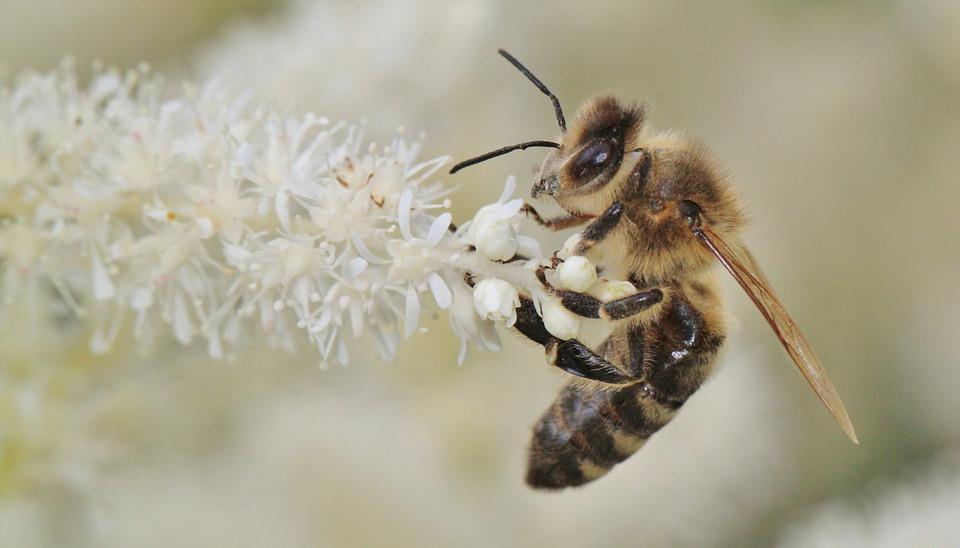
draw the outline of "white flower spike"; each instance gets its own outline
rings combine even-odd
[[[289,117],[213,81],[176,96],[143,69],[122,74],[117,71],[97,71],[86,88],[80,86],[70,66],[50,74],[26,73],[0,92],[0,322],[16,320],[8,303],[21,299],[34,308],[67,309],[91,323],[91,349],[107,353],[128,318],[132,318],[132,335],[147,344],[161,325],[183,345],[203,338],[212,357],[232,356],[257,331],[272,344],[294,352],[301,340],[316,348],[321,363],[348,363],[345,334],[369,336],[386,359],[393,356],[401,339],[418,333],[423,309],[446,310],[454,333],[467,344],[496,351],[500,345],[493,322],[514,325],[520,292],[534,296],[540,289],[531,267],[541,258],[537,240],[522,234],[522,199],[511,198],[517,185],[511,176],[497,202],[484,207],[459,229],[453,228],[449,187],[431,179],[447,159],[416,160],[420,145],[395,138],[385,147],[364,146],[359,130],[318,116]],[[568,285],[589,285],[589,268],[570,267]],[[480,280],[472,290],[465,278]]]

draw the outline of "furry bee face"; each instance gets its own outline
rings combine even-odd
[[[581,109],[570,129],[560,136],[558,149],[548,153],[541,167],[538,180],[534,184],[531,195],[535,199],[544,194],[554,197],[561,206],[572,213],[584,216],[594,216],[603,211],[612,201],[603,199],[617,195],[617,186],[609,183],[623,178],[642,156],[642,151],[637,149],[638,139],[644,120],[644,110],[638,106],[626,106],[614,97],[604,96],[588,102]]]

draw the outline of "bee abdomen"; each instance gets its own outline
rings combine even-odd
[[[581,485],[598,478],[637,451],[649,437],[667,423],[675,413],[675,409],[657,402],[645,392],[642,382],[612,390],[585,390],[572,383],[567,385],[535,426],[531,444],[526,481],[530,486],[543,489],[557,489]]]

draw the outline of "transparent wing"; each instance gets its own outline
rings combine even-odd
[[[693,227],[694,234],[705,247],[710,250],[745,291],[767,321],[788,353],[816,394],[851,440],[855,443],[859,443],[853,426],[838,392],[827,376],[819,359],[805,336],[785,309],[749,250],[743,247],[733,247],[728,244],[709,228],[704,226]]]

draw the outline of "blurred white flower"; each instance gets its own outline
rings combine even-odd
[[[520,213],[524,201],[519,198],[510,200],[516,185],[515,178],[510,176],[498,201],[479,209],[472,220],[464,225],[465,239],[476,247],[478,253],[489,259],[503,261],[510,259],[519,252],[525,255],[539,255],[539,243],[530,237],[519,235],[520,226],[524,216]]]
[[[482,223],[477,223],[475,229],[475,239],[477,250],[485,257],[496,260],[507,260],[516,254],[518,247],[516,231],[508,223],[498,219],[489,219]]]
[[[254,325],[275,345],[292,351],[303,338],[318,349],[322,362],[349,363],[344,333],[371,335],[385,359],[394,356],[400,337],[415,333],[424,305],[419,294],[429,292],[437,308],[448,311],[456,335],[483,348],[499,348],[486,316],[510,319],[511,312],[473,316],[473,300],[463,276],[506,278],[528,292],[537,290],[528,265],[540,255],[537,241],[519,234],[521,199],[510,199],[516,185],[511,178],[498,202],[482,209],[465,229],[453,231],[449,212],[451,188],[429,180],[447,159],[417,160],[420,144],[397,138],[382,148],[372,144],[363,150],[360,130],[313,115],[289,117],[212,82],[165,101],[163,84],[144,69],[126,73],[99,71],[86,89],[78,85],[71,66],[50,74],[25,73],[12,87],[0,89],[0,132],[10,154],[0,155],[0,250],[3,299],[27,298],[36,310],[49,306],[47,284],[76,315],[89,317],[94,327],[91,349],[107,352],[130,316],[134,335],[145,344],[153,338],[158,320],[183,344],[203,337],[211,357],[227,356],[243,343]],[[507,264],[482,258],[512,259],[518,251],[530,256]],[[506,283],[516,300],[517,289]]]
[[[462,365],[466,357],[469,341],[482,350],[500,351],[501,347],[501,341],[494,327],[494,321],[487,321],[478,314],[473,303],[473,295],[471,289],[461,284],[453,284],[452,289],[454,295],[453,304],[450,309],[449,318],[451,327],[455,335],[461,339],[461,346],[458,355],[458,365]]]
[[[516,288],[507,282],[499,279],[484,279],[476,285],[473,292],[473,301],[475,309],[481,318],[504,322],[506,326],[512,327],[517,319],[516,309],[520,306],[519,296]]]

